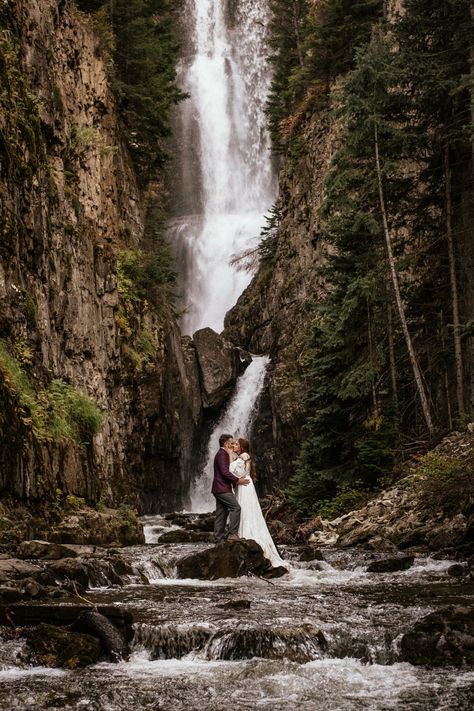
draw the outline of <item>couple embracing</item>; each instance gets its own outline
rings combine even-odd
[[[216,514],[214,532],[217,542],[238,540],[242,538],[254,540],[261,546],[265,556],[274,567],[288,566],[280,557],[266,525],[261,509],[254,484],[256,476],[254,463],[250,453],[249,442],[243,438],[235,440],[231,434],[222,434],[219,439],[219,450],[215,456],[212,492],[216,499]],[[226,523],[229,516],[228,532],[226,536]]]

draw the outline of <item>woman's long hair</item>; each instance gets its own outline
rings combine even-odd
[[[252,457],[250,453],[250,448],[249,441],[243,438],[238,438],[238,442],[242,451],[248,453],[250,458],[245,462],[245,466],[249,465],[250,469],[250,475],[254,483],[256,480],[256,468]]]

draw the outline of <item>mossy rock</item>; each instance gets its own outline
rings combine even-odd
[[[42,623],[37,627],[28,632],[27,637],[28,646],[37,663],[43,666],[73,669],[87,666],[96,663],[100,657],[101,645],[99,639],[87,634],[78,633],[51,625]]]

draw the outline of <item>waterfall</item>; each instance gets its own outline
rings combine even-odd
[[[218,440],[221,433],[228,433],[236,437],[240,436],[244,437],[248,435],[253,411],[264,384],[265,374],[269,359],[265,356],[255,357],[245,372],[239,379],[235,392],[226,409],[218,421],[209,442],[207,461],[203,475],[194,483],[191,493],[191,511],[196,512],[207,512],[213,510],[215,506],[215,500],[211,492],[213,473],[213,462],[215,454],[218,450],[219,446]]]
[[[251,274],[230,265],[230,259],[257,244],[265,213],[275,199],[276,184],[264,111],[270,80],[267,56],[268,0],[185,0],[189,27],[189,50],[179,69],[180,83],[190,97],[180,105],[177,118],[178,165],[175,169],[178,187],[170,238],[175,249],[182,282],[184,316],[182,320],[183,333],[191,334],[205,325],[221,332],[225,314],[234,304],[250,280]]]
[[[185,0],[186,37],[183,57],[178,70],[180,85],[189,97],[178,106],[174,127],[175,145],[173,216],[169,226],[170,242],[174,249],[179,272],[183,314],[181,324],[183,332],[191,335],[200,328],[209,326],[219,333],[223,327],[225,314],[235,303],[250,281],[252,274],[230,264],[233,257],[257,246],[265,215],[276,197],[276,178],[271,156],[271,142],[266,126],[265,106],[271,79],[267,59],[268,51],[267,40],[269,16],[268,0]],[[190,496],[192,512],[210,511],[216,503],[210,492],[213,473],[212,465],[219,433],[223,428],[235,435],[248,434],[250,418],[263,385],[267,358],[256,358],[239,380],[234,398],[211,436],[207,461],[202,476],[195,481]]]

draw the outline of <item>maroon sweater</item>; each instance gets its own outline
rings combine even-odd
[[[224,448],[220,448],[215,457],[214,462],[214,477],[211,491],[213,494],[232,493],[232,485],[236,485],[239,480],[240,479],[232,474],[229,469],[229,456],[227,452]]]

